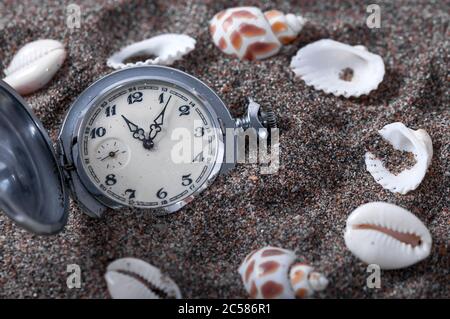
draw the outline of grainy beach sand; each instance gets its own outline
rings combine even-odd
[[[366,25],[366,5],[359,1],[78,1],[82,9],[81,28],[72,32],[65,26],[67,1],[3,1],[0,13],[0,69],[5,69],[16,51],[27,42],[41,38],[63,40],[68,50],[68,57],[62,68],[47,87],[26,98],[54,139],[72,102],[92,82],[111,71],[105,63],[108,56],[125,45],[165,32],[186,33],[198,39],[197,49],[173,66],[198,77],[218,92],[235,116],[242,114],[247,96],[251,96],[264,105],[271,105],[280,118],[281,167],[276,175],[260,175],[258,165],[240,165],[231,174],[221,177],[196,200],[178,213],[162,218],[130,210],[110,211],[103,220],[91,219],[72,203],[68,225],[60,234],[50,237],[35,236],[17,227],[0,213],[0,297],[67,298],[109,298],[103,275],[108,263],[118,258],[130,256],[140,258],[159,267],[176,281],[187,298],[246,298],[237,270],[241,260],[252,250],[269,244],[295,250],[299,257],[327,275],[330,280],[329,288],[316,296],[323,298],[450,298],[449,272],[449,253],[450,135],[448,38],[449,6],[448,1],[381,1],[381,29],[369,29]],[[366,267],[346,249],[343,237],[346,219],[350,212],[360,205],[372,201],[387,201],[407,208],[421,219],[430,230],[433,240],[431,255],[426,260],[406,269],[382,272],[380,289],[366,288]],[[381,86],[369,96],[357,99],[337,98],[315,90],[294,77],[289,68],[290,59],[300,47],[323,37],[351,44],[361,44],[383,57],[387,72]],[[302,14],[311,21],[296,42],[284,48],[278,56],[259,62],[242,62],[224,55],[214,47],[208,33],[208,21],[219,9],[244,4]],[[434,155],[429,171],[418,189],[405,195],[395,195],[381,188],[364,168],[364,153],[370,149],[388,157],[392,167],[411,160],[381,142],[376,130],[397,120],[414,129],[423,128],[432,136]],[[80,265],[82,272],[82,288],[69,290],[66,285],[66,266],[73,263]]]

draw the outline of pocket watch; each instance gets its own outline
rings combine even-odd
[[[61,231],[67,221],[69,202],[69,194],[85,213],[93,217],[101,217],[108,208],[117,209],[128,207],[149,210],[157,214],[166,214],[178,211],[212,183],[218,174],[226,173],[236,165],[236,129],[252,127],[256,129],[276,127],[276,120],[272,111],[261,111],[259,105],[250,100],[246,116],[234,119],[223,102],[215,92],[198,79],[181,71],[169,67],[153,66],[142,66],[120,70],[103,77],[91,85],[80,95],[69,109],[61,128],[55,149],[46,131],[23,99],[4,82],[0,82],[0,209],[22,227],[39,234],[52,234]],[[231,162],[226,155],[228,144],[234,148]],[[231,138],[232,144],[226,141]]]

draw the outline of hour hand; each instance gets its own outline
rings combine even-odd
[[[126,117],[122,115],[122,117],[126,123],[131,133],[133,133],[132,135],[134,139],[137,139],[141,141],[144,141],[145,137],[145,131],[141,128],[126,118]]]

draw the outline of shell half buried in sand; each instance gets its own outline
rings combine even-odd
[[[110,295],[114,299],[181,299],[181,293],[178,287],[172,279],[161,273],[159,269],[141,260],[134,258],[123,258],[115,261],[108,266],[105,277]]]
[[[138,42],[137,42],[123,48],[119,51],[113,54],[107,61],[108,66],[115,69],[121,69],[135,66],[156,65],[170,65],[195,49],[196,41],[194,38],[183,34],[163,34]],[[133,58],[143,59],[141,61],[127,63],[126,60]]]
[[[374,178],[376,182],[380,184],[383,188],[395,193],[405,194],[408,192],[417,188],[423,179],[432,160],[433,152],[432,140],[426,131],[422,129],[414,130],[408,128],[402,123],[396,122],[384,126],[378,133],[395,148],[394,149],[413,153],[416,161],[415,165],[410,168],[405,169],[396,175],[387,170],[382,161],[369,152],[365,153],[365,160],[366,168]]]
[[[66,57],[66,51],[63,44],[59,41],[48,39],[41,39],[29,43],[22,47],[16,54],[8,67],[4,72],[6,76],[3,80],[16,90],[19,94],[26,95],[35,92],[46,85],[53,77],[62,65]]]
[[[414,215],[407,210],[395,205],[383,202],[371,202],[363,205],[354,210],[347,219],[346,230],[344,237],[347,248],[356,256],[364,262],[368,264],[376,264],[382,269],[397,269],[407,267],[416,263],[426,258],[430,253],[432,242],[430,233],[423,223]]]
[[[382,81],[385,73],[385,67],[382,58],[378,55],[368,52],[364,46],[352,46],[329,39],[323,39],[310,44],[300,49],[291,61],[291,68],[296,75],[304,80],[307,85],[312,86],[317,90],[321,90],[336,96],[353,97],[358,97],[365,94],[369,94],[373,90],[375,90]]]

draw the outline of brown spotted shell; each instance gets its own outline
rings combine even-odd
[[[289,269],[296,257],[295,253],[289,250],[268,246],[251,253],[247,256],[238,270],[242,278],[245,287],[251,298],[258,299],[291,299],[295,296],[290,284],[288,277]]]
[[[320,273],[314,271],[314,268],[306,264],[298,263],[292,266],[289,274],[291,286],[294,291],[297,298],[307,298],[312,296],[315,291],[320,291],[325,289],[328,284],[328,280]]]
[[[302,28],[305,21],[302,17],[291,14],[285,14],[277,10],[271,10],[264,13],[257,7],[236,7],[224,10],[216,14],[210,22],[210,32],[214,42],[217,47],[227,54],[236,56],[241,59],[246,60],[264,59],[277,54],[283,44],[287,44],[291,42],[295,39]]]
[[[322,274],[314,271],[313,267],[302,263],[294,263],[296,256],[293,251],[271,246],[267,246],[258,250],[253,251],[245,258],[238,271],[243,281],[245,288],[249,294],[250,298],[257,299],[287,299],[311,297],[315,291],[319,291],[326,288],[328,281]]]

